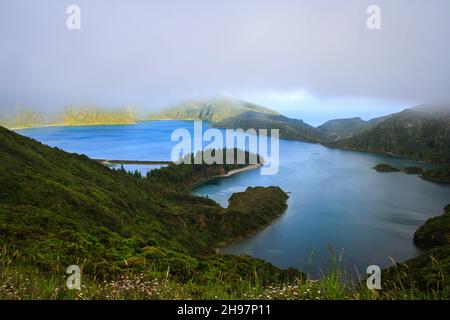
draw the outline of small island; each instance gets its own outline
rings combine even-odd
[[[399,169],[394,167],[388,164],[379,164],[372,168],[378,172],[397,172],[401,170]]]

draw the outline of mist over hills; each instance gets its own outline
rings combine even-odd
[[[123,124],[134,124],[137,120],[136,110],[132,107],[108,109],[89,105],[84,106],[74,106],[65,108],[61,113],[46,113],[30,110],[32,109],[21,109],[14,113],[12,116],[0,118],[0,125],[9,128],[24,128],[50,126],[94,125]]]
[[[338,119],[330,120],[319,126],[317,128],[320,132],[332,139],[337,140],[350,137],[359,134],[383,121],[390,117],[390,115],[386,115],[388,116],[378,117],[367,121],[363,120],[359,117],[343,119]]]
[[[422,105],[366,121],[358,117],[343,119],[330,120],[316,128],[301,120],[289,118],[269,108],[252,103],[229,97],[220,96],[212,99],[189,100],[169,107],[159,112],[140,117],[133,108],[104,109],[93,106],[89,106],[66,108],[61,115],[48,115],[24,110],[8,119],[0,119],[0,124],[10,128],[21,128],[54,125],[87,125],[132,124],[140,120],[197,120],[210,121],[215,128],[248,129],[279,129],[280,137],[286,139],[292,139],[315,143],[322,143],[328,146],[347,149],[389,153],[419,160],[442,163],[450,162],[450,108],[445,103]]]
[[[361,132],[350,137],[336,141],[330,144],[332,146],[357,150],[392,153],[403,157],[426,161],[441,163],[450,163],[450,110],[444,106],[439,105],[437,106],[433,105],[427,106],[423,105],[405,110],[387,117],[375,125],[368,126]]]
[[[280,129],[280,138],[293,139],[314,142],[323,141],[327,140],[325,136],[315,128],[301,120],[293,119],[286,117],[271,109],[241,100],[225,97],[218,97],[220,98],[186,102],[150,116],[149,119],[160,120],[203,120],[212,122],[213,126],[219,128],[237,128],[245,130],[252,128],[256,130],[263,129]]]
[[[218,99],[209,101],[182,104],[152,116],[153,119],[204,120],[211,121],[214,127],[224,128],[257,129],[280,129],[280,138],[301,140],[308,142],[323,143],[328,146],[348,149],[389,153],[408,158],[432,162],[443,163],[450,163],[450,109],[447,104],[436,104],[422,105],[397,113],[391,114],[365,121],[358,117],[347,119],[337,119],[328,121],[316,128],[300,120],[289,118],[267,108],[237,100]]]
[[[177,105],[171,106],[160,112],[151,114],[147,119],[166,120],[198,120],[209,121],[215,123],[230,118],[238,116],[244,113],[251,112],[268,114],[273,115],[280,115],[277,112],[262,106],[252,103],[228,97],[220,96],[212,99],[196,100],[191,100],[183,102]]]

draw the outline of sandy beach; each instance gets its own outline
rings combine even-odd
[[[262,164],[252,164],[243,168],[232,170],[231,170],[225,174],[220,176],[221,177],[228,177],[245,171],[252,170],[258,168],[262,166]]]

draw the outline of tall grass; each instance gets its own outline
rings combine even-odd
[[[169,269],[165,272],[127,273],[106,279],[101,280],[89,275],[82,275],[82,281],[81,290],[68,290],[66,284],[67,276],[61,268],[55,265],[52,270],[45,272],[22,261],[20,251],[10,251],[3,247],[0,251],[0,299],[50,299],[55,300],[112,299],[139,299],[221,299],[225,300],[240,299],[253,299],[272,300],[276,299],[297,300],[373,300],[448,299],[450,295],[449,287],[446,283],[442,272],[438,289],[422,290],[404,274],[398,273],[394,278],[390,280],[389,285],[381,290],[369,290],[365,285],[365,279],[351,277],[344,267],[342,254],[336,255],[330,247],[330,257],[321,269],[320,280],[296,279],[286,282],[263,285],[255,269],[254,281],[243,281],[239,283],[228,283],[220,276],[206,283],[196,283],[194,279],[183,282],[173,280]],[[439,271],[439,262],[435,261],[436,266]]]

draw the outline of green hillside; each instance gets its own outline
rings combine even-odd
[[[251,103],[227,97],[217,97],[217,98],[206,100],[198,100],[188,101],[168,108],[159,113],[151,114],[149,117],[150,120],[201,120],[213,122],[218,122],[228,118],[234,117],[246,112],[256,112],[277,115],[278,113],[267,108]]]
[[[386,116],[372,119],[368,121],[363,120],[359,117],[344,119],[336,119],[328,121],[316,128],[322,133],[334,140],[338,140],[351,137],[359,134],[369,129],[390,117],[390,115]]]
[[[395,114],[358,135],[329,144],[331,146],[356,150],[361,150],[375,152],[386,152],[408,158],[440,163],[450,163],[450,110],[443,108],[420,107],[405,110],[399,113]]]
[[[6,255],[8,264],[20,268],[36,267],[43,274],[65,269],[68,265],[79,264],[85,273],[95,278],[113,278],[128,273],[148,271],[166,273],[169,267],[172,280],[201,283],[220,278],[224,285],[236,286],[243,281],[254,281],[256,275],[261,283],[285,279],[290,274],[260,260],[247,257],[235,257],[214,254],[214,248],[225,241],[254,232],[282,213],[286,207],[287,195],[278,187],[260,188],[250,188],[244,192],[233,195],[228,208],[224,209],[209,199],[193,196],[184,191],[170,190],[165,181],[141,178],[125,172],[112,170],[82,155],[70,154],[57,149],[48,147],[0,127],[0,239],[1,257]],[[222,172],[229,168],[216,168]],[[182,176],[175,172],[172,177]],[[193,175],[203,173],[201,169]]]
[[[173,165],[161,170],[150,172],[146,178],[120,170],[112,170],[82,155],[71,154],[49,147],[0,127],[0,252],[0,299],[218,299],[392,299],[407,298],[424,299],[449,297],[449,288],[442,274],[448,278],[448,234],[447,217],[430,221],[418,232],[416,238],[435,246],[426,254],[396,267],[382,272],[386,287],[381,291],[371,291],[350,282],[335,256],[331,255],[330,268],[319,281],[305,281],[302,273],[292,269],[283,271],[264,261],[246,256],[217,255],[215,248],[230,240],[246,236],[268,224],[285,211],[287,194],[277,187],[255,187],[233,194],[226,209],[209,199],[190,195],[188,191],[193,184],[236,168],[218,165],[208,166]],[[82,290],[67,290],[65,282],[65,269],[73,263],[82,267]]]
[[[8,117],[4,116],[0,119],[0,125],[9,128],[25,128],[49,126],[61,126],[84,125],[104,125],[127,124],[132,124],[136,122],[137,118],[135,110],[131,108],[106,109],[93,106],[67,107],[62,113],[48,114],[50,113],[40,113],[28,110],[19,110]]]
[[[97,125],[120,124],[132,124],[136,122],[136,113],[133,108],[124,108],[112,110],[107,109],[103,109],[92,106],[85,106],[81,107],[71,107],[65,109],[62,115],[62,125]]]
[[[326,141],[327,137],[322,134],[315,128],[309,125],[301,120],[291,119],[281,115],[273,115],[261,113],[247,112],[238,116],[221,121],[213,124],[215,127],[228,128],[239,128],[245,130],[252,128],[256,130],[263,129],[279,129],[280,138],[306,141],[311,142],[317,142]]]
[[[202,120],[212,122],[213,126],[219,128],[241,129],[246,130],[251,128],[256,130],[263,129],[280,129],[280,137],[287,139],[291,139],[315,142],[327,140],[325,136],[315,128],[305,123],[301,120],[290,119],[270,109],[254,104],[226,97],[219,97],[215,99],[202,101],[191,101],[169,108],[163,112],[151,115],[149,119],[158,120],[171,120],[175,119],[182,120]]]
[[[426,223],[417,230],[414,235],[414,242],[419,246],[427,250],[427,252],[417,257],[396,265],[390,268],[384,272],[384,284],[388,289],[403,290],[407,296],[406,292],[414,287],[424,290],[429,290],[442,294],[441,298],[449,299],[450,295],[450,289],[448,283],[450,276],[450,204],[444,208],[444,215],[429,219]]]

